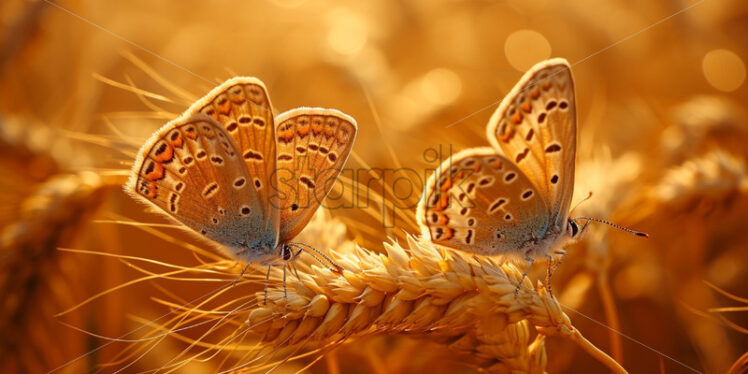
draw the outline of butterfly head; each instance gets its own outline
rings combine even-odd
[[[299,253],[300,252],[294,252],[290,246],[285,244],[281,246],[280,245],[279,257],[284,261],[290,261],[296,257]]]

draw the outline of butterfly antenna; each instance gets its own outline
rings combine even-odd
[[[647,233],[637,231],[606,221],[601,219],[590,217],[576,217],[571,220],[584,220],[597,222],[601,223],[606,224],[613,227],[641,237],[650,237]]]
[[[571,212],[572,212],[583,203],[591,198],[593,193],[590,191],[587,197],[586,197],[577,203],[571,210]]]
[[[297,253],[294,257],[299,255],[301,251],[308,253],[311,256],[322,265],[326,266],[327,264],[318,257],[313,253],[309,252],[308,250],[303,247],[302,247],[296,243],[286,243],[287,246],[292,248],[299,249],[299,253]]]
[[[303,250],[311,255],[324,265],[324,263],[315,256],[314,256],[314,252],[323,258],[336,269],[332,270],[340,275],[343,271],[343,267],[339,265],[331,259],[326,255],[317,249],[307,244],[298,242],[288,244],[293,245]],[[308,250],[314,251],[313,253]]]

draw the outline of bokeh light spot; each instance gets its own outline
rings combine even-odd
[[[523,72],[527,70],[536,63],[550,57],[551,53],[551,46],[547,39],[540,33],[536,31],[527,29],[523,29],[514,32],[508,36],[505,42],[505,55],[510,64],[516,69]]]
[[[739,56],[730,50],[722,49],[716,49],[707,53],[702,60],[702,67],[704,75],[708,83],[715,88],[722,91],[734,91],[742,85],[746,77],[746,71],[745,64]]]
[[[422,79],[420,84],[423,95],[428,101],[438,105],[446,105],[452,103],[460,94],[462,86],[459,76],[451,70],[444,68],[437,68],[428,72]]]
[[[345,55],[351,55],[360,51],[366,43],[368,35],[368,31],[364,20],[357,14],[345,9],[337,9],[330,14],[330,27],[327,36],[327,40],[330,47],[336,52]]]

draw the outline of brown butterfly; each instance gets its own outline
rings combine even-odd
[[[569,210],[573,192],[577,129],[574,84],[569,64],[565,59],[556,58],[539,63],[530,69],[504,99],[489,121],[486,134],[492,147],[467,149],[448,158],[430,178],[418,207],[417,218],[424,235],[435,243],[460,250],[486,255],[507,255],[522,258],[532,263],[537,258],[551,258],[552,253],[563,253],[561,248],[577,239],[586,226],[580,227],[576,220],[603,221],[588,217],[569,218]],[[621,228],[641,236],[647,235]]]
[[[264,84],[256,78],[238,77],[226,81],[195,103],[179,117],[155,132],[140,149],[125,190],[139,200],[157,207],[171,218],[185,225],[235,258],[250,263],[272,263],[281,260],[288,261],[303,250],[314,248],[291,241],[306,225],[330,190],[350,153],[358,130],[354,118],[333,109],[297,108],[275,116]]]

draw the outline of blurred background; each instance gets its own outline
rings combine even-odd
[[[168,224],[163,217],[147,213],[119,188],[139,146],[151,133],[221,81],[236,75],[256,76],[265,82],[278,113],[299,106],[335,107],[357,119],[360,131],[349,166],[355,168],[407,169],[362,176],[386,202],[374,201],[366,208],[333,210],[332,214],[346,224],[351,240],[376,251],[384,240],[419,232],[412,222],[413,210],[426,176],[440,163],[432,158],[434,150],[443,157],[467,147],[486,146],[485,125],[501,99],[531,65],[549,57],[563,57],[570,61],[576,84],[579,137],[575,202],[592,191],[594,195],[579,211],[650,233],[649,241],[595,226],[581,244],[574,246],[553,279],[560,302],[585,315],[567,311],[576,327],[594,344],[618,360],[632,373],[723,373],[748,361],[748,290],[745,271],[748,260],[748,177],[745,164],[748,151],[746,62],[748,58],[748,3],[736,0],[667,1],[571,0],[476,1],[438,0],[337,2],[305,0],[229,1],[56,1],[5,0],[0,5],[0,372],[46,372],[64,365],[59,372],[115,371],[98,365],[112,362],[126,344],[100,338],[121,336],[166,311],[155,297],[189,300],[209,290],[202,284],[142,278],[143,270],[117,256],[130,256],[190,266],[198,262],[184,246],[209,247],[176,229],[113,224],[112,219]],[[305,371],[319,373],[477,372],[454,359],[443,345],[398,337],[364,338],[334,350]],[[567,341],[548,340],[548,372],[601,372],[604,368]],[[155,351],[123,372],[158,369],[157,355],[175,355],[186,344],[178,339],[165,339]],[[192,373],[214,372],[216,361],[194,362],[182,370]],[[295,372],[313,360],[281,366],[278,372]],[[407,175],[412,185],[394,185],[398,175]]]

